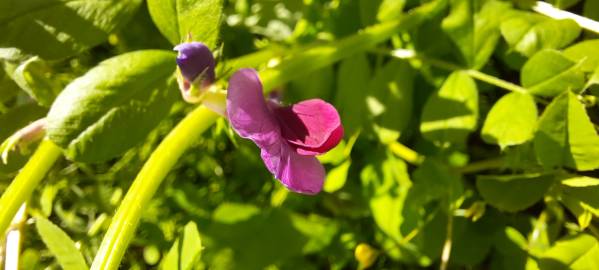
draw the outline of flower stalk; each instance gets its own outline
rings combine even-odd
[[[40,144],[35,152],[13,181],[5,191],[0,199],[0,235],[4,235],[11,221],[21,206],[31,195],[42,179],[61,155],[61,149],[49,140],[45,138]]]

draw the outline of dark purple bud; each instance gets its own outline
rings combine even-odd
[[[187,90],[192,85],[200,89],[208,86],[214,82],[215,78],[215,74],[214,70],[215,66],[215,61],[211,51],[207,46],[200,42],[189,42],[177,45],[174,50],[179,52],[176,61],[184,81],[179,84],[185,88],[181,90]]]

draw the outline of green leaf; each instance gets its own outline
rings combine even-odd
[[[528,89],[532,94],[551,97],[556,96],[568,90],[579,90],[584,86],[585,82],[584,74],[580,69],[580,64],[570,60],[558,51],[552,50],[544,50],[537,53],[526,62],[523,67],[521,73],[521,80],[522,86]]]
[[[564,269],[580,270],[585,269],[599,269],[599,261],[596,259],[599,258],[599,244],[596,238],[587,234],[581,233],[581,234],[565,237],[556,242],[554,246],[543,254],[539,259],[539,265],[540,269],[547,269],[551,270]]]
[[[185,41],[188,35],[191,35],[191,39],[195,41],[200,41],[206,44],[209,48],[214,49],[217,43],[221,21],[223,0],[204,0],[200,1],[188,0],[148,0],[148,8],[152,19],[162,34],[173,44],[178,44]]]
[[[429,202],[437,200],[443,200],[447,203],[453,203],[458,202],[463,190],[463,186],[461,177],[450,170],[449,166],[431,158],[427,158],[421,166],[413,173],[414,183],[414,187],[410,194],[415,200],[410,203],[411,206],[416,205],[423,205]],[[448,207],[444,207],[446,210]]]
[[[402,14],[403,9],[406,1],[404,0],[382,0],[379,6],[377,16],[378,21],[382,22],[391,20],[399,18]]]
[[[402,239],[404,234],[400,231],[400,227],[404,222],[404,217],[402,214],[405,199],[411,186],[411,182],[407,173],[407,165],[401,160],[388,153],[385,158],[378,157],[367,165],[360,173],[360,178],[369,198],[369,205],[375,222],[382,231],[389,237],[398,242]],[[408,226],[414,226],[413,224]]]
[[[196,269],[194,266],[198,264],[202,251],[202,241],[196,225],[192,220],[185,225],[183,230],[169,251],[160,264],[161,269],[185,270]]]
[[[563,55],[575,62],[582,62],[581,69],[586,72],[592,72],[599,68],[599,39],[595,39],[591,40],[586,40],[575,44],[567,48],[563,51]]]
[[[413,105],[413,95],[414,71],[407,62],[393,60],[389,62],[376,73],[370,82],[368,88],[368,95],[366,98],[367,107],[373,120],[374,129],[380,140],[384,143],[392,142],[398,139],[401,134],[407,127],[412,115]]]
[[[57,0],[37,1],[5,0],[0,2],[0,47],[14,47],[31,54],[38,55],[44,59],[59,59],[71,56],[103,42],[109,34],[125,24],[134,14],[141,2],[140,0],[116,0],[98,1],[94,0],[62,1]]]
[[[443,20],[442,25],[443,30],[447,33],[460,50],[466,65],[471,68],[478,69],[485,65],[495,48],[500,36],[499,25],[504,16],[509,15],[510,3],[492,0],[488,1],[452,0],[450,15]]]
[[[46,62],[37,57],[32,57],[18,66],[13,74],[15,82],[26,92],[42,106],[49,107],[65,85],[59,80],[53,76],[51,68]]]
[[[573,187],[582,187],[595,186],[599,186],[599,179],[597,178],[590,177],[586,176],[574,176],[561,180],[561,184],[566,186]]]
[[[365,99],[367,94],[368,82],[371,77],[371,69],[365,54],[361,53],[347,58],[340,62],[337,78],[337,90],[335,100],[335,104],[341,117],[346,134],[352,134],[362,127],[366,119],[366,106]]]
[[[57,98],[47,116],[47,133],[49,138],[64,149],[68,159],[86,162],[100,162],[117,156],[138,143],[165,117],[178,94],[174,84],[175,54],[167,51],[148,50],[123,54],[104,61],[84,75],[71,83]]]
[[[580,35],[581,29],[573,20],[553,20],[537,14],[524,13],[513,16],[509,19],[503,22],[500,27],[502,35],[511,48],[525,56],[529,57],[533,55],[537,52],[544,49],[559,49],[565,47],[573,41]]]
[[[560,166],[564,166],[575,169],[585,171],[599,168],[599,138],[587,114],[583,104],[580,103],[574,94],[569,91],[557,97],[553,101],[545,110],[539,121],[538,130],[534,139],[534,145],[537,157],[540,162],[547,167]]]
[[[593,216],[593,212],[598,212],[598,211],[582,201],[577,198],[566,193],[565,193],[560,196],[560,200],[572,214],[576,217],[578,222],[581,229],[586,229],[590,224]]]
[[[526,209],[541,199],[554,181],[554,176],[550,174],[535,174],[509,175],[481,175],[477,176],[476,183],[477,188],[481,195],[488,203],[501,210],[511,212],[515,212]]]
[[[330,170],[327,174],[324,185],[323,190],[330,193],[337,191],[344,186],[347,179],[348,173],[349,168],[351,164],[351,160],[347,160],[340,165]]]
[[[512,92],[504,96],[495,103],[488,114],[482,129],[482,137],[486,142],[491,143],[498,144],[502,149],[508,146],[521,144],[530,140],[533,138],[537,122],[537,108],[533,97],[529,94]]]
[[[429,97],[424,107],[422,115],[422,122],[420,126],[420,130],[425,138],[438,144],[444,145],[448,143],[457,144],[464,144],[465,140],[469,133],[475,130],[478,116],[478,91],[474,80],[465,73],[457,71],[451,74],[446,80],[440,90]]]
[[[83,270],[88,269],[85,260],[80,251],[76,248],[75,244],[63,230],[46,219],[41,217],[36,217],[36,229],[42,240],[56,259],[62,268],[66,270]]]

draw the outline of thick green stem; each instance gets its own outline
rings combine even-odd
[[[91,269],[117,269],[129,243],[134,234],[144,208],[153,196],[163,180],[182,154],[198,139],[202,132],[209,128],[219,116],[201,105],[184,118],[169,134],[152,154],[137,176],[113,218],[112,222],[93,263]]]
[[[11,221],[21,206],[30,196],[39,183],[60,156],[61,152],[60,148],[50,141],[46,139],[44,139],[30,159],[2,195],[0,199],[0,232],[4,235]]]
[[[91,267],[96,270],[117,269],[130,241],[133,237],[144,207],[153,196],[162,181],[178,159],[184,152],[200,135],[204,131],[210,127],[217,118],[216,114],[200,106],[177,125],[153,153],[136,178],[116,213]],[[358,52],[363,51],[389,38],[400,30],[406,30],[417,25],[429,16],[433,16],[446,5],[446,0],[439,0],[422,6],[399,20],[386,23],[371,27],[355,35],[331,44],[314,46],[293,55],[288,59],[284,59],[278,66],[260,73],[265,92],[288,81],[308,74]],[[237,62],[235,66],[244,66]]]

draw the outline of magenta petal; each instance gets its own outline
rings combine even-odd
[[[267,147],[280,144],[281,139],[280,134],[280,129],[277,122],[267,107],[262,91],[262,85],[255,70],[251,69],[241,69],[230,77],[227,96],[226,107],[227,116],[233,128],[241,137],[251,139],[261,148]]]
[[[319,99],[312,99],[303,101],[288,107],[275,108],[275,115],[281,126],[282,136],[292,145],[296,148],[297,153],[304,155],[314,155],[321,154],[335,147],[343,137],[343,129],[338,112],[331,104]]]
[[[283,142],[283,143],[262,149],[261,156],[266,166],[275,177],[280,180],[282,184],[292,191],[300,193],[313,195],[321,191],[323,186],[325,175],[324,167],[320,163],[314,156],[306,156],[297,154],[290,146]]]

